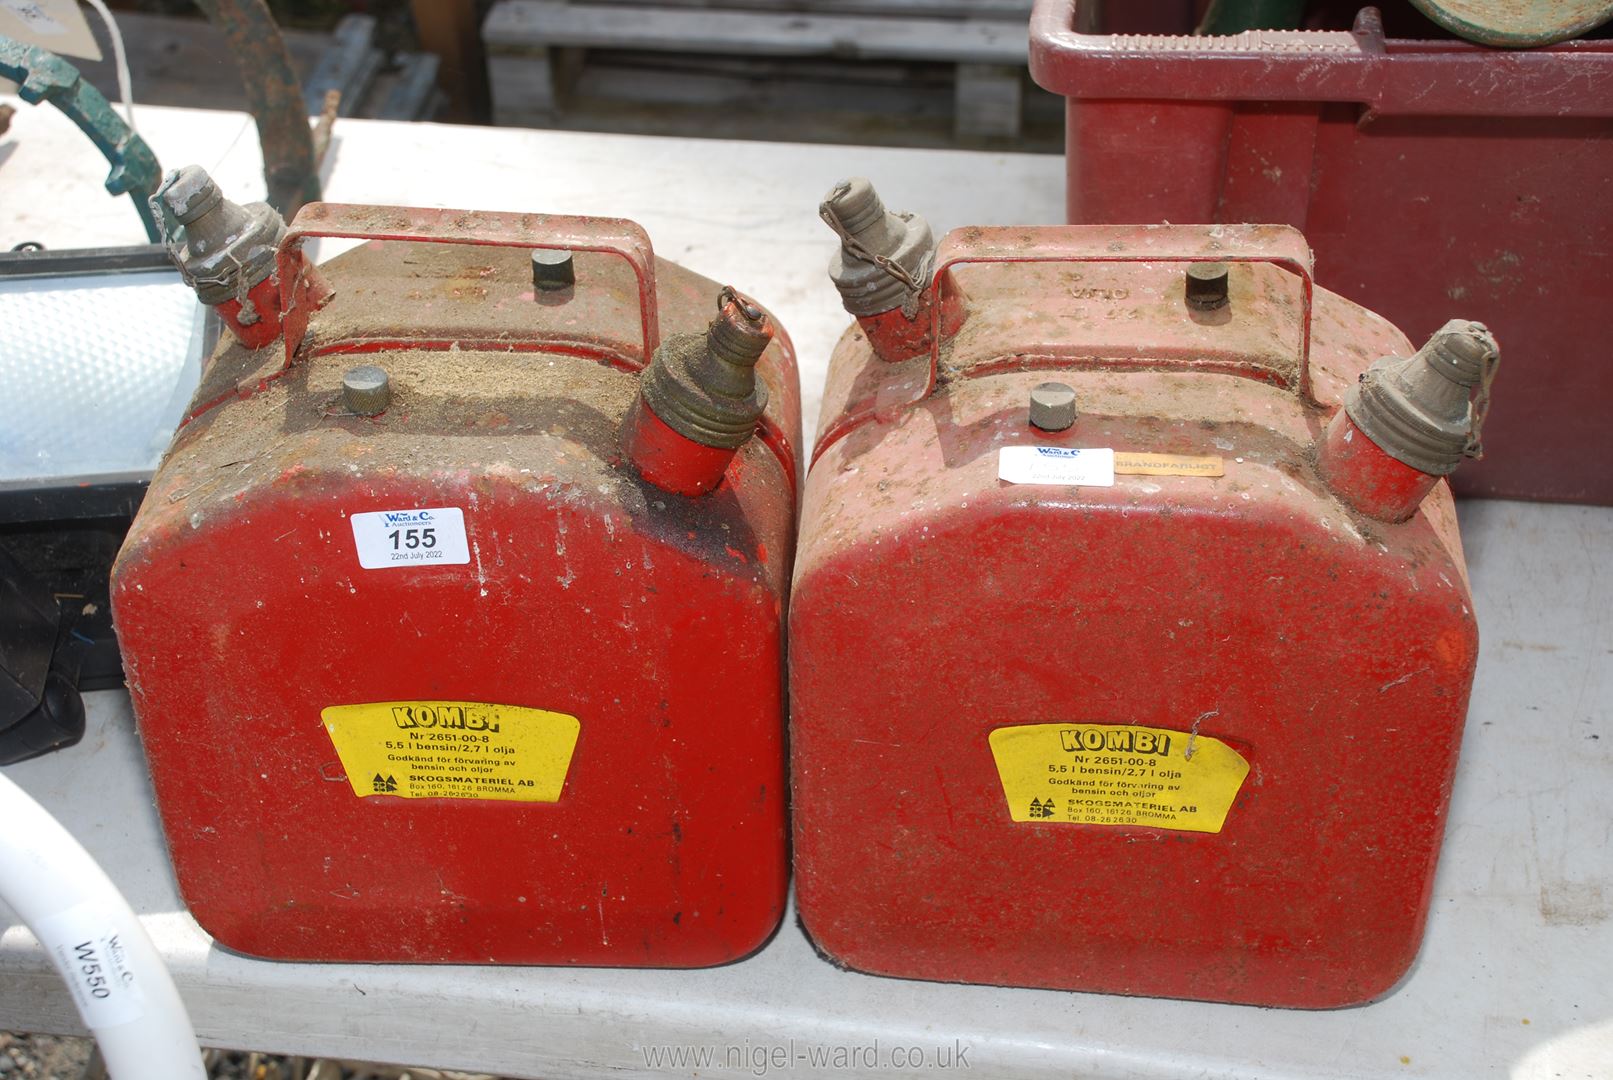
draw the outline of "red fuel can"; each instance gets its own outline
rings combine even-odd
[[[114,605],[135,711],[181,893],[200,924],[229,949],[293,960],[695,966],[731,961],[758,947],[780,921],[787,883],[783,778],[782,635],[793,539],[799,406],[791,344],[757,305],[654,255],[647,236],[630,221],[314,204],[286,226],[222,200],[204,174],[186,169],[157,198],[185,238],[177,260],[231,326],[155,479],[114,570]],[[364,241],[314,270],[301,249],[318,235]],[[656,457],[647,465],[640,432],[654,423]]]
[[[887,333],[891,313],[863,310],[834,353],[804,503],[790,622],[794,847],[799,911],[818,946],[848,967],[893,976],[1318,1008],[1364,1002],[1387,992],[1411,965],[1422,934],[1475,663],[1476,629],[1451,494],[1442,477],[1471,453],[1498,355],[1492,337],[1476,323],[1451,323],[1418,352],[1388,321],[1312,284],[1310,250],[1289,227],[1072,227],[957,230],[936,249],[913,240],[923,221],[874,215],[861,180],[832,192],[825,214],[864,227],[832,266],[850,308],[887,255],[918,285],[901,300],[907,334]],[[930,338],[918,356],[890,346],[920,330]]]

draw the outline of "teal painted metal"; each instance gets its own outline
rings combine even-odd
[[[1613,3],[1608,0],[1412,0],[1413,4],[1430,18],[1458,35],[1481,44],[1513,48],[1543,46],[1575,38],[1613,18]]]
[[[47,100],[72,119],[101,151],[112,167],[104,186],[112,195],[129,195],[152,243],[161,241],[162,234],[147,202],[161,182],[162,169],[152,149],[119,117],[105,97],[84,79],[77,68],[50,51],[0,35],[0,75],[19,84],[19,95],[32,105]]]

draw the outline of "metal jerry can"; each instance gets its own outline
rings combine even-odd
[[[800,406],[790,342],[755,303],[656,256],[639,226],[611,219],[312,204],[287,228],[268,207],[230,204],[200,169],[174,173],[155,200],[177,233],[175,260],[230,327],[156,476],[114,569],[113,602],[138,724],[181,893],[201,925],[227,947],[258,956],[301,960],[695,966],[726,962],[754,950],[779,924],[786,893],[782,638],[794,529]],[[314,269],[302,248],[312,236],[364,242]]]
[[[1441,478],[1474,452],[1498,352],[1482,325],[1453,321],[1418,351],[1387,321],[1313,284],[1309,248],[1286,226],[964,228],[935,245],[922,219],[888,213],[861,179],[837,186],[822,210],[844,241],[830,269],[856,322],[834,352],[804,498],[790,622],[794,849],[799,913],[825,953],[856,970],[907,977],[1319,1008],[1367,1001],[1388,991],[1411,965],[1423,931],[1475,662],[1477,634],[1452,498]]]

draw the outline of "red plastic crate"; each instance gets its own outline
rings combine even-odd
[[[1217,38],[1076,32],[1108,26],[1094,0],[1039,0],[1032,15],[1030,65],[1037,83],[1068,98],[1068,219],[1075,223],[1285,223],[1302,229],[1316,251],[1318,282],[1387,317],[1419,340],[1454,315],[1483,320],[1498,334],[1507,358],[1503,391],[1484,431],[1487,458],[1454,478],[1460,493],[1613,504],[1612,436],[1600,406],[1613,396],[1613,367],[1594,321],[1613,297],[1613,40],[1579,41],[1531,51],[1499,51],[1455,40],[1386,39],[1376,9],[1364,9],[1350,31],[1256,32]]]

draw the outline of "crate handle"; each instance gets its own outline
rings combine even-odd
[[[1069,109],[1106,101],[1189,102],[1275,102],[1294,103],[1313,114],[1326,102],[1358,103],[1374,116],[1562,119],[1572,117],[1605,119],[1613,113],[1613,41],[1577,40],[1536,48],[1499,50],[1466,41],[1387,39],[1378,9],[1361,3],[1351,30],[1252,30],[1229,36],[1098,33],[1103,7],[1097,0],[1035,0],[1029,23],[1028,67],[1037,85],[1068,98]]]
[[[285,362],[288,368],[306,333],[310,312],[301,276],[306,262],[299,257],[305,240],[314,237],[389,240],[604,253],[618,255],[628,262],[637,278],[645,365],[649,363],[660,342],[654,255],[649,235],[635,222],[614,218],[360,205],[316,202],[304,206],[291,224],[277,254],[279,281],[293,283],[280,289]]]
[[[1301,399],[1311,402],[1310,352],[1314,285],[1313,255],[1301,232],[1288,226],[1264,225],[1106,226],[971,227],[950,232],[937,249],[930,301],[932,327],[928,395],[937,387],[946,283],[954,266],[979,263],[1134,263],[1157,262],[1200,263],[1270,263],[1292,272],[1300,278],[1302,297],[1297,379]]]

